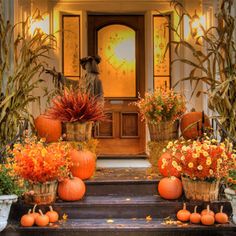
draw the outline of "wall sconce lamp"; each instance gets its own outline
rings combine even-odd
[[[200,20],[200,18],[197,14],[196,9],[195,12],[191,19],[190,20],[189,25],[190,23],[190,28],[192,37],[196,37],[198,33],[198,31],[200,28],[200,23],[201,25]]]
[[[46,34],[49,34],[49,16],[50,15],[46,14],[41,15],[39,9],[36,9],[35,13],[30,18],[30,31],[31,35],[32,35],[38,32]]]

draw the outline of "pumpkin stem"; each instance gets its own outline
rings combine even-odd
[[[35,213],[35,210],[37,206],[37,204],[35,204],[33,208],[33,213]]]
[[[186,203],[183,203],[183,210],[186,210]]]
[[[220,213],[223,213],[223,205],[221,205],[220,209]]]
[[[211,212],[210,211],[210,205],[207,205],[207,213]]]
[[[39,209],[39,212],[41,216],[44,216],[43,212]]]
[[[198,208],[197,204],[194,208],[194,213],[197,213],[197,206]]]
[[[29,215],[31,213],[31,209],[29,209],[28,212]]]
[[[49,206],[50,211],[52,212],[53,210],[52,206]]]
[[[69,178],[72,179],[74,179],[74,177],[70,171],[69,176]]]

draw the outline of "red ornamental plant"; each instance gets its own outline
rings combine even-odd
[[[15,144],[12,152],[13,158],[13,167],[16,174],[20,177],[32,183],[44,183],[48,181],[61,180],[67,177],[69,173],[72,164],[68,156],[68,152],[71,148],[69,144],[61,143],[53,143],[46,146],[42,140],[36,141],[34,137],[33,139],[27,139],[24,144]]]
[[[53,102],[53,107],[48,110],[47,114],[50,118],[59,120],[63,122],[80,122],[82,123],[88,121],[104,121],[106,117],[105,116],[102,103],[98,101],[97,97],[92,96],[71,90],[72,89],[65,89],[63,94],[61,96],[57,96],[52,102]]]
[[[206,139],[199,141],[184,141],[178,140],[174,142],[169,142],[166,149],[172,157],[172,166],[181,173],[181,174],[194,180],[203,180],[220,179],[227,176],[228,172],[233,166],[235,159],[235,155],[232,151],[232,146],[225,143],[219,143],[215,140]]]

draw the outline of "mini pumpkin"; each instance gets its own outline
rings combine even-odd
[[[31,215],[35,218],[34,219],[36,219],[36,217],[40,215],[39,213],[35,211],[35,210],[37,206],[37,204],[35,204],[32,210],[32,211]]]
[[[197,206],[194,207],[194,211],[195,212],[191,213],[190,218],[190,222],[194,224],[199,224],[201,221],[201,214],[197,213]]]
[[[31,213],[31,209],[30,209],[27,214],[23,215],[21,218],[20,222],[21,226],[26,227],[30,227],[34,225],[35,221],[34,217]]]
[[[54,223],[58,221],[59,217],[58,213],[57,212],[53,210],[52,206],[49,206],[49,210],[50,211],[46,212],[46,214],[49,218],[49,222],[52,223]]]
[[[224,224],[228,223],[228,215],[225,213],[223,213],[223,204],[220,208],[220,212],[216,213],[215,216],[215,221],[220,224]]]
[[[159,184],[158,185],[158,191],[161,197],[165,199],[171,200],[178,199],[182,194],[183,189],[182,184],[182,182],[177,178],[173,176],[169,177],[166,177],[160,180]]]
[[[40,213],[36,218],[35,223],[37,226],[44,227],[48,225],[49,223],[49,217],[47,215],[43,214],[43,213],[40,209],[39,212]]]
[[[190,210],[189,212],[186,208],[186,203],[183,203],[183,209],[179,210],[177,213],[177,219],[184,222],[189,221],[190,217],[190,213],[191,215]]]
[[[86,189],[84,182],[80,179],[76,177],[70,177],[59,183],[58,188],[58,194],[59,198],[65,201],[75,201],[79,200],[84,196]]]
[[[207,205],[207,208],[201,211],[201,216],[206,215],[204,214],[209,214],[213,216],[214,218],[215,214],[211,209],[210,211],[210,207],[211,206]]]
[[[204,225],[208,225],[206,226],[213,225],[215,221],[215,219],[211,211],[210,212],[210,207],[211,206],[207,205],[207,209],[204,209],[207,211],[204,211],[204,215],[203,213],[201,217],[201,223]]]

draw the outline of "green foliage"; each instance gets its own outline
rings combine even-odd
[[[220,10],[216,15],[217,25],[206,29],[200,25],[203,35],[197,37],[193,34],[191,40],[186,40],[179,32],[179,27],[183,24],[183,20],[185,15],[191,19],[192,18],[180,2],[173,0],[171,3],[179,17],[179,22],[177,27],[170,25],[169,27],[178,39],[170,42],[175,48],[175,53],[178,58],[171,63],[180,62],[189,65],[192,69],[187,77],[180,79],[180,81],[178,82],[189,81],[192,87],[192,96],[195,92],[198,97],[201,92],[196,93],[198,85],[202,81],[207,87],[207,92],[209,99],[208,107],[219,115],[219,120],[222,126],[228,133],[228,137],[236,137],[236,122],[235,118],[236,110],[236,66],[235,62],[236,52],[235,44],[233,38],[235,34],[235,18],[230,14],[236,1],[230,0],[223,0],[221,4]],[[182,56],[180,48],[185,48],[188,54]],[[190,55],[190,59],[186,55]]]
[[[14,176],[11,176],[11,173],[9,168],[5,168],[7,167],[5,165],[1,165],[0,168],[0,195],[10,195],[15,194],[19,196],[23,193],[23,190],[21,186],[19,186],[19,182],[17,180]]]
[[[34,95],[34,89],[39,87],[43,82],[41,75],[47,66],[46,62],[49,57],[49,52],[54,49],[55,39],[53,35],[47,35],[37,30],[31,36],[29,33],[29,17],[26,21],[13,25],[9,21],[5,22],[0,9],[0,87],[1,91],[0,98],[0,148],[13,140],[16,135],[19,131],[19,128],[22,127],[24,120],[26,120],[33,124],[33,117],[29,110],[29,106],[32,102],[39,101],[39,97]],[[15,35],[19,35],[16,38]]]

